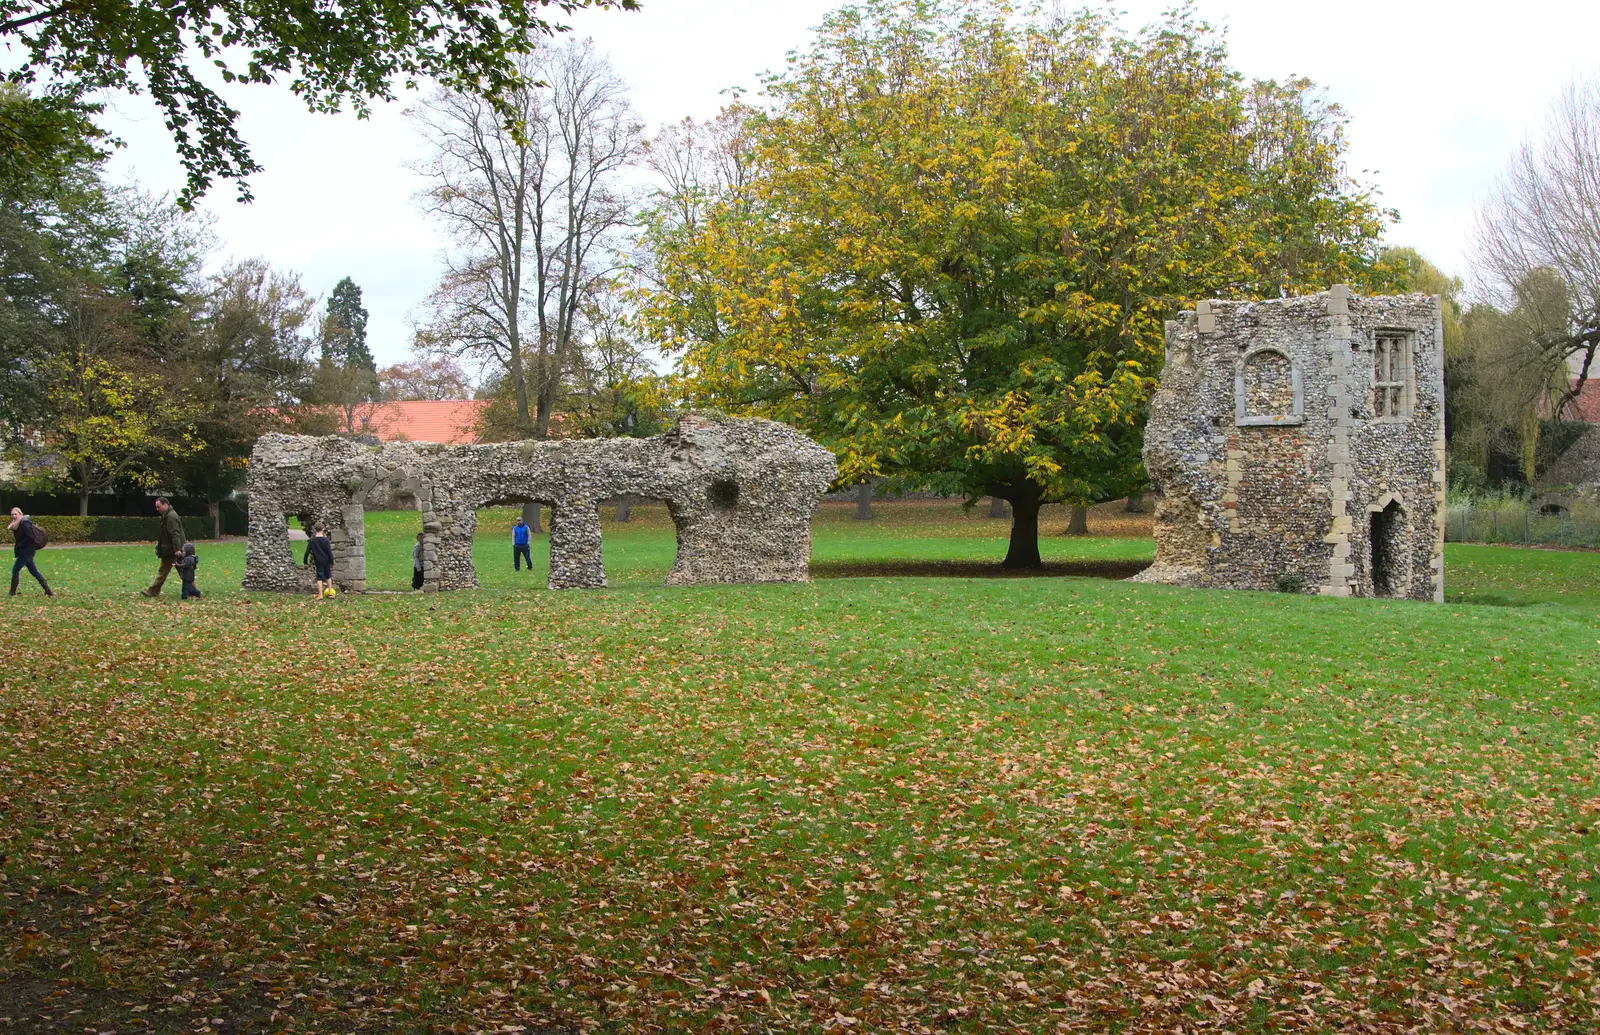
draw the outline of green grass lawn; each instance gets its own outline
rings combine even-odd
[[[901,577],[926,572],[981,573],[1004,552],[1005,523],[944,506],[902,504],[864,525],[833,504],[815,522],[816,581],[809,585],[665,589],[672,536],[659,510],[605,529],[609,590],[556,593],[510,570],[509,511],[482,515],[477,593],[314,598],[239,594],[243,544],[202,545],[201,603],[135,599],[155,567],[148,546],[44,550],[39,560],[63,596],[11,599],[0,636],[0,1031],[970,1031],[1595,1030],[1597,983],[1599,555],[1450,546],[1446,605],[1192,591],[1077,576],[1149,560],[1148,539],[1044,539],[1051,578]],[[369,515],[372,584],[407,587],[415,514]]]

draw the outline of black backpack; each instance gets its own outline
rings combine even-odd
[[[36,550],[45,548],[48,544],[48,535],[45,529],[32,521],[28,522],[29,534]]]

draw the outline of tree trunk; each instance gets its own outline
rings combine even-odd
[[[1088,507],[1080,504],[1074,504],[1071,508],[1069,524],[1064,534],[1069,535],[1088,535],[1087,518]]]
[[[213,539],[220,539],[222,535],[220,516],[220,502],[215,500],[207,500],[207,506],[208,514],[211,516],[213,525]]]
[[[543,532],[540,522],[541,503],[533,502],[522,504],[522,519],[532,532],[539,533]]]
[[[1141,514],[1146,513],[1146,508],[1143,492],[1135,492],[1129,494],[1126,499],[1124,512]]]
[[[856,488],[856,511],[854,516],[855,520],[870,520],[874,518],[871,507],[873,491],[871,482],[870,480],[861,482]]]
[[[85,517],[89,516],[89,501],[90,495],[89,490],[86,485],[80,490],[79,497],[79,517]]]
[[[616,510],[616,519],[618,522],[625,523],[629,522],[631,518],[631,496],[623,495],[616,498],[615,504]]]
[[[1037,492],[1028,491],[1010,499],[1012,518],[1011,534],[1007,553],[1002,566],[1008,569],[1039,569],[1043,567],[1038,544],[1038,518],[1040,507]]]
[[[989,510],[987,516],[992,519],[1001,519],[1007,517],[1009,513],[1006,502],[1002,497],[990,496],[991,501]]]

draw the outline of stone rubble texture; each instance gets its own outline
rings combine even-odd
[[[327,525],[334,550],[334,582],[345,592],[366,591],[365,509],[417,509],[424,538],[424,593],[477,588],[471,549],[478,507],[534,502],[552,506],[549,585],[552,589],[604,587],[599,502],[622,494],[665,501],[676,527],[678,550],[667,585],[809,581],[810,517],[837,473],[833,453],[791,428],[771,421],[689,414],[668,434],[646,439],[572,440],[449,446],[431,443],[360,444],[338,437],[263,435],[252,450],[249,472],[249,532],[244,589],[262,591],[310,591],[312,571],[297,562],[288,539],[288,515]]]
[[[1258,302],[1206,301],[1167,324],[1165,365],[1145,435],[1144,458],[1156,498],[1156,562],[1136,580],[1196,587],[1292,591],[1330,595],[1442,601],[1445,498],[1442,331],[1439,300],[1433,296],[1358,297],[1338,284],[1321,295]],[[1405,341],[1410,363],[1400,365],[1406,403],[1398,416],[1380,416],[1375,409],[1375,352],[1379,337]]]
[[[1569,510],[1580,502],[1592,505],[1600,502],[1600,424],[1587,428],[1578,439],[1554,461],[1536,485],[1530,505],[1535,511],[1548,506]]]

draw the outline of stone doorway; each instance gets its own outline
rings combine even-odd
[[[1404,516],[1398,500],[1391,500],[1382,509],[1371,512],[1369,529],[1370,573],[1373,596],[1383,598],[1405,597],[1409,588],[1409,581],[1404,570],[1403,545]]]

